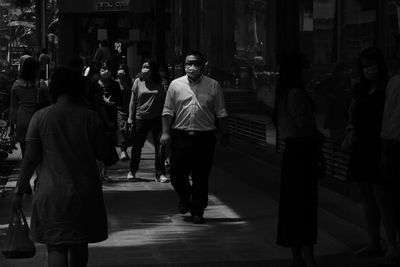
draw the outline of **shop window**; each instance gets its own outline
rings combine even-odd
[[[235,45],[234,50],[234,64],[232,76],[232,86],[235,88],[249,89],[256,90],[266,85],[265,79],[266,53],[266,46],[267,40],[266,31],[267,21],[266,23],[267,1],[259,0],[235,0],[235,20],[234,39]]]

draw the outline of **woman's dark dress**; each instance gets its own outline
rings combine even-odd
[[[385,99],[385,89],[377,89],[370,95],[367,90],[363,89],[360,85],[356,85],[354,89],[352,107],[349,115],[350,123],[353,125],[356,136],[356,140],[350,152],[350,162],[348,172],[348,180],[356,182],[382,183],[383,181],[381,172],[379,166],[381,151],[381,143],[380,134],[384,107]]]

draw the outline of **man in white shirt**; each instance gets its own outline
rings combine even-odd
[[[221,142],[225,147],[229,141],[227,113],[222,90],[218,82],[204,75],[206,59],[199,51],[190,51],[185,58],[185,69],[186,75],[172,81],[167,92],[162,116],[163,124],[162,135],[160,141],[163,145],[171,145],[171,155],[170,159],[171,169],[171,182],[179,198],[179,212],[184,214],[190,211],[194,223],[200,224],[205,222],[203,215],[208,202],[208,180],[212,165],[216,139],[215,134],[217,121],[221,135]],[[189,180],[190,172],[192,177],[192,185]]]

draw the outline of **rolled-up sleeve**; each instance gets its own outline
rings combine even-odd
[[[226,108],[225,103],[223,92],[221,87],[218,82],[217,84],[216,82],[215,88],[216,92],[215,99],[215,106],[214,104],[215,109],[215,113],[217,118],[227,117],[228,115]]]
[[[173,83],[171,83],[168,90],[166,94],[166,96],[163,109],[162,116],[169,116],[173,117],[175,115],[175,111],[174,98],[174,88]]]

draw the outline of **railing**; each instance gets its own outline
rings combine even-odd
[[[338,179],[344,181],[346,180],[349,160],[349,151],[343,149],[336,143],[332,139],[327,138],[322,146],[322,150],[325,157],[326,163],[326,175],[329,177]],[[282,153],[285,145],[283,140],[277,134],[276,149],[278,154]]]
[[[256,145],[265,147],[269,145],[274,145],[276,149],[277,154],[281,154],[283,151],[285,146],[283,141],[276,132],[269,119],[259,120],[239,114],[232,114],[229,119],[229,127],[231,135]],[[344,181],[346,180],[349,158],[349,152],[343,149],[331,139],[327,138],[323,144],[322,150],[326,160],[327,176],[333,178]]]

